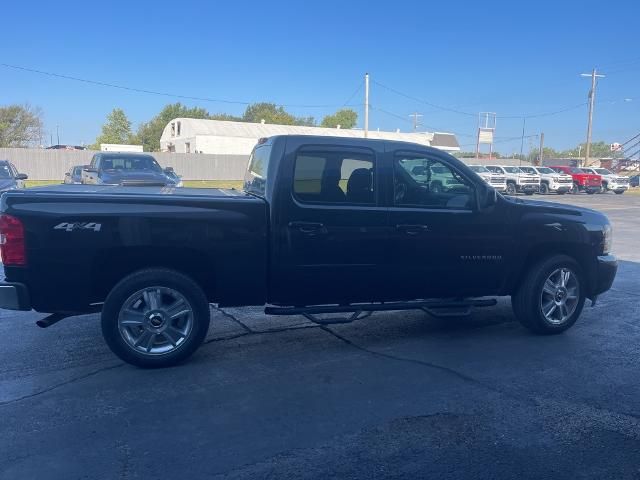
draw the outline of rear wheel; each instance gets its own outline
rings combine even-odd
[[[579,265],[570,257],[563,255],[557,255],[541,261],[534,265],[527,274],[516,294],[512,296],[512,304],[514,312],[521,324],[534,333],[543,334],[554,334],[562,332],[569,328],[576,322],[582,311],[586,297],[585,284]]]
[[[172,366],[188,358],[200,345],[204,339],[208,330],[210,318],[209,305],[206,297],[198,285],[190,278],[176,271],[158,268],[143,270],[130,275],[117,284],[109,294],[105,302],[102,313],[102,330],[105,341],[114,354],[126,362],[140,367],[151,368]]]

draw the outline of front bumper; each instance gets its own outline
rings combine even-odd
[[[566,193],[570,191],[573,187],[573,184],[550,183],[549,190],[555,192],[562,192]]]
[[[4,283],[0,283],[0,309],[17,310],[23,310],[27,311],[32,309],[29,297],[28,291],[25,285],[18,283]]]
[[[607,291],[611,288],[617,272],[618,266],[618,259],[613,255],[604,255],[597,257],[596,275],[595,276],[592,295],[596,296]]]
[[[531,191],[535,192],[539,192],[540,186],[539,184],[520,184],[519,186],[518,184],[518,189],[523,192]]]

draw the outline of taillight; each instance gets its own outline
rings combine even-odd
[[[0,250],[2,261],[4,265],[22,266],[26,265],[26,256],[25,245],[24,228],[22,223],[19,219],[9,215],[3,214],[0,217]]]

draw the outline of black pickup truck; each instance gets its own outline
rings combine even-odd
[[[261,140],[251,154],[243,191],[85,185],[63,185],[4,193],[1,202],[0,231],[6,282],[0,285],[0,307],[52,313],[39,324],[45,327],[67,316],[101,310],[103,336],[114,353],[127,362],[146,367],[169,366],[190,356],[204,340],[210,321],[209,303],[230,306],[266,305],[267,314],[303,314],[318,322],[347,321],[371,311],[421,309],[435,315],[462,314],[474,307],[495,304],[494,296],[511,296],[515,316],[533,332],[547,334],[562,332],[575,323],[587,298],[593,300],[612,286],[618,260],[610,254],[611,230],[607,217],[593,210],[501,196],[463,163],[442,151],[414,144],[379,140],[307,136],[279,136]],[[351,314],[338,319],[319,316],[328,313]]]

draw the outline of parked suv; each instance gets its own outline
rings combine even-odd
[[[65,177],[63,183],[66,184],[82,184],[82,170],[89,167],[85,165],[83,166],[73,166],[65,173]]]
[[[540,177],[540,194],[547,194],[551,192],[559,194],[564,194],[571,191],[573,187],[573,180],[571,176],[563,173],[559,173],[547,167],[539,167],[528,166],[524,167],[520,167],[520,169],[528,173],[538,174]]]
[[[522,171],[519,167],[511,166],[488,165],[486,168],[488,169],[493,173],[505,175],[506,181],[506,193],[509,195],[514,195],[518,192],[524,193],[527,195],[532,195],[540,190],[540,177],[537,175],[529,174]]]
[[[479,175],[486,183],[490,185],[496,190],[500,192],[505,192],[507,187],[506,181],[506,177],[504,175],[498,174],[493,173],[484,166],[480,165],[470,165],[469,168]]]
[[[602,179],[600,175],[590,173],[586,173],[579,168],[567,166],[551,166],[550,168],[559,173],[564,173],[572,176],[573,182],[573,186],[572,193],[578,193],[583,191],[589,194],[593,194],[600,191]]]
[[[621,176],[617,175],[605,168],[598,168],[586,167],[581,169],[583,172],[602,176],[601,187],[601,192],[603,193],[608,191],[612,191],[617,194],[623,194],[629,187],[629,181],[628,177]]]
[[[24,181],[28,178],[26,174],[19,173],[14,165],[7,160],[0,160],[0,192],[17,189],[25,188],[25,184]]]

